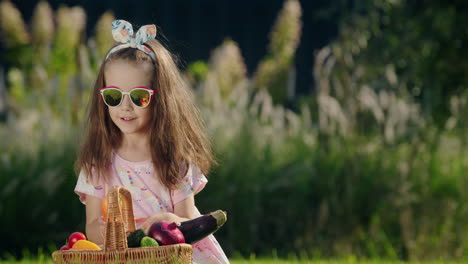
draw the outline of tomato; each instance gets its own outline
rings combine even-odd
[[[68,247],[72,248],[75,243],[79,240],[86,240],[86,236],[83,233],[79,232],[75,232],[71,234],[68,239]]]
[[[64,245],[59,249],[63,251],[64,250],[69,250],[72,248],[68,247],[70,246]]]

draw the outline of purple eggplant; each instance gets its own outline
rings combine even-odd
[[[227,221],[227,216],[225,211],[219,210],[210,213],[188,221],[182,222],[178,228],[183,234],[185,239],[186,243],[192,244],[199,241],[209,235],[215,232]]]

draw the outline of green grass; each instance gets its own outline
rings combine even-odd
[[[427,261],[411,261],[407,262],[403,261],[388,260],[376,258],[374,259],[360,259],[354,255],[350,255],[346,257],[323,259],[316,257],[310,259],[306,257],[298,257],[291,254],[287,259],[275,257],[276,256],[267,256],[259,257],[253,254],[247,257],[235,253],[233,257],[229,260],[231,264],[336,264],[357,264],[355,263],[364,264],[437,264],[442,263],[446,264],[455,263],[468,263],[468,259],[456,261],[444,261],[444,259]],[[5,253],[1,256],[4,260],[0,259],[0,264],[14,263],[25,264],[33,263],[36,264],[53,264],[50,253],[58,249],[51,245],[48,249],[40,248],[37,251],[33,252],[27,249],[22,249],[22,259],[18,261],[11,254]]]
[[[361,261],[353,259],[345,260],[288,260],[270,259],[248,260],[237,260],[231,260],[231,264],[336,264],[360,263],[367,264],[388,264],[395,264],[400,263],[411,264],[415,264],[419,263],[424,264],[449,263],[468,263],[468,262],[446,262],[440,261],[418,262],[405,262],[393,261],[375,260]],[[28,264],[47,264],[52,263],[51,259],[48,258],[44,259],[27,259],[19,261],[8,260],[6,261],[0,261],[1,264],[13,263]]]
[[[262,258],[258,259],[254,256],[252,256],[248,259],[244,259],[241,257],[235,257],[229,261],[232,264],[335,264],[333,263],[342,264],[352,264],[356,263],[371,264],[382,264],[386,263],[391,264],[403,263],[408,264],[419,264],[417,263],[425,264],[448,263],[468,263],[468,261],[442,261],[444,260],[436,261],[413,261],[409,262],[399,261],[389,261],[376,259],[374,260],[360,260],[354,256],[350,256],[346,258],[321,260],[320,259],[308,260],[302,260],[294,258],[287,259],[269,258]],[[25,254],[23,260],[17,261],[11,256],[4,255],[5,260],[0,260],[0,264],[13,263],[27,264],[31,263],[38,264],[51,264],[53,263],[50,255],[41,250],[39,250],[37,255],[33,254],[28,251],[22,252]]]
[[[351,256],[343,258],[317,259],[304,260],[293,258],[288,259],[268,258],[264,258],[256,259],[255,257],[248,259],[235,258],[230,260],[231,264],[336,264],[353,264],[357,263],[362,264],[437,264],[442,263],[446,264],[451,263],[468,263],[468,261],[447,261],[441,260],[435,261],[397,261],[393,260],[373,259],[369,260],[359,259],[354,256]]]
[[[418,263],[425,264],[448,263],[467,263],[465,262],[444,262],[440,261],[424,262],[405,262],[395,261],[373,260],[364,261],[354,260],[297,260],[271,260],[265,259],[263,260],[232,260],[230,264],[300,264],[333,264],[335,263],[340,264],[351,263],[376,264],[374,263],[382,264],[386,263],[391,264],[401,263],[410,264],[414,264]]]
[[[378,259],[360,259],[353,255],[347,257],[326,259],[320,259],[316,258],[312,259],[300,259],[291,255],[288,259],[283,259],[275,257],[258,257],[253,254],[250,257],[246,258],[240,255],[236,255],[230,259],[230,264],[336,264],[353,264],[357,263],[361,264],[437,264],[442,263],[446,264],[453,263],[468,263],[468,259],[463,261],[446,261],[442,260],[422,261],[410,261],[410,262]],[[23,259],[16,261],[13,255],[7,254],[2,255],[5,260],[0,260],[0,264],[14,263],[25,264],[33,263],[36,264],[53,264],[50,253],[58,249],[51,247],[47,250],[40,247],[35,253],[25,249],[22,251]]]

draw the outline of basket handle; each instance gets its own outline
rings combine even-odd
[[[127,248],[127,235],[136,230],[133,209],[132,199],[130,191],[122,186],[116,186],[109,191],[107,195],[108,212],[107,215],[107,222],[105,230],[105,241],[104,246],[105,250],[122,250]],[[118,200],[121,199],[121,202]]]

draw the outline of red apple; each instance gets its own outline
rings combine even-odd
[[[72,248],[75,243],[79,240],[86,240],[86,236],[83,233],[79,232],[75,232],[71,234],[68,239],[68,247]]]

